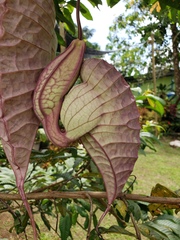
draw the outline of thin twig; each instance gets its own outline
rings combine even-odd
[[[136,176],[135,175],[131,175],[131,177],[134,177],[134,179],[125,191],[125,193],[128,193],[130,190],[130,188],[131,190],[136,180]]]
[[[87,193],[87,196],[89,200],[90,204],[90,208],[89,223],[88,230],[86,239],[89,240],[91,230],[91,226],[93,213],[93,204],[91,196]]]

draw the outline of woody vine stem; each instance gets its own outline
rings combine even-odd
[[[51,192],[37,192],[37,191],[34,193],[27,193],[26,195],[28,200],[32,199],[36,200],[45,199],[51,199],[66,198],[70,198],[74,199],[79,198],[85,199],[89,197],[99,199],[103,198],[107,198],[106,193],[106,192],[85,191],[67,192],[49,191]],[[175,204],[180,206],[180,198],[166,197],[161,197],[145,196],[137,194],[127,194],[123,193],[119,195],[118,194],[117,198],[129,200],[133,200],[146,202],[151,203],[157,203],[174,205]],[[0,193],[0,199],[5,200],[22,200],[19,194]]]

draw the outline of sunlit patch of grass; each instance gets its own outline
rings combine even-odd
[[[179,163],[180,165],[180,149],[176,148],[173,148],[169,146],[169,141],[171,140],[165,139],[164,139],[160,145],[158,143],[156,146],[157,152],[152,152],[154,151],[146,149],[146,156],[142,155],[139,155],[139,157],[135,165],[135,167],[133,173],[137,178],[137,184],[135,184],[134,193],[144,194],[149,195],[153,186],[154,186],[158,183],[164,185],[174,191],[180,188],[179,183],[180,185]]]

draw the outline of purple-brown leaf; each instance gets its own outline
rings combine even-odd
[[[130,87],[119,72],[110,64],[100,59],[89,59],[84,61],[80,73],[83,83],[72,88],[72,89],[65,98],[62,108],[61,115],[61,119],[67,132],[67,136],[71,139],[81,137],[82,142],[96,164],[103,177],[107,193],[108,202],[109,206],[121,192],[127,180],[133,169],[136,160],[137,160],[140,141],[139,132],[140,132],[139,115],[135,100],[131,92]]]
[[[35,115],[32,106],[32,96],[38,77],[42,70],[51,60],[55,56],[56,46],[56,39],[54,31],[55,13],[53,0],[39,0],[35,1],[31,0],[26,0],[22,1],[16,0],[2,0],[0,3],[0,86],[0,136],[5,152],[15,174],[18,188],[33,223],[33,220],[31,210],[26,199],[23,187],[29,161],[30,154],[32,149],[37,129],[39,125],[39,121]]]

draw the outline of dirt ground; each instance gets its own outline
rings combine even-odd
[[[14,220],[13,219],[12,215],[10,213],[4,212],[6,213],[0,213],[0,240],[22,240],[26,239],[25,235],[23,234],[18,235],[16,234],[14,229],[12,229],[12,232],[8,231],[12,228]],[[29,234],[31,232],[30,228],[29,230]],[[28,239],[30,239],[29,236]]]

